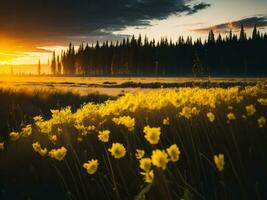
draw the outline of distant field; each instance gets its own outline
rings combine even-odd
[[[18,90],[22,89],[30,91],[38,89],[46,90],[48,92],[53,92],[57,91],[66,92],[71,92],[76,93],[80,95],[86,95],[89,93],[97,93],[115,96],[129,92],[134,92],[146,89],[154,89],[163,87],[165,88],[188,87],[196,86],[203,87],[229,87],[239,85],[255,85],[258,81],[262,81],[267,79],[265,78],[244,78],[234,77],[204,78],[182,77],[132,77],[134,78],[126,77],[61,77],[41,76],[43,77],[35,76],[0,76],[0,88],[10,88]]]

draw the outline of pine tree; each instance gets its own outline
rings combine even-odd
[[[243,25],[241,25],[241,29],[240,34],[239,41],[245,41],[246,40],[246,36]]]
[[[57,57],[57,74],[59,74],[59,76],[62,72],[62,66],[59,55]]]
[[[216,43],[221,43],[222,41],[221,33],[220,35],[219,33]]]
[[[185,75],[190,73],[201,74],[204,69],[207,73],[207,66],[213,73],[222,74],[244,74],[244,63],[246,64],[246,68],[249,74],[254,70],[254,72],[260,72],[266,70],[267,63],[263,52],[267,52],[267,34],[261,35],[255,27],[254,38],[258,37],[257,42],[253,40],[247,40],[245,31],[242,25],[239,37],[230,30],[230,34],[223,38],[220,33],[216,39],[212,30],[209,33],[207,41],[203,43],[200,38],[193,42],[191,37],[187,37],[186,42],[181,35],[176,43],[164,37],[157,41],[155,39],[149,40],[146,36],[142,38],[140,34],[136,40],[134,37],[123,39],[121,42],[117,41],[115,45],[108,41],[101,43],[97,42],[91,45],[87,44],[84,49],[82,44],[76,52],[74,49],[74,45],[70,44],[68,50],[62,52],[60,60],[57,56],[56,63],[58,73],[60,70],[60,63],[64,74],[86,73],[88,75],[116,75],[120,74],[127,75]],[[199,70],[200,63],[201,65],[206,67]],[[55,59],[52,59],[51,65],[53,64]],[[54,67],[51,66],[51,72]],[[199,55],[198,59],[195,55]],[[243,43],[242,41],[248,41]]]
[[[56,74],[56,55],[54,50],[52,54],[51,67],[51,74],[54,75]]]
[[[212,29],[209,33],[208,38],[208,43],[215,43],[215,38],[213,30]]]
[[[38,71],[37,69],[38,72],[39,77],[41,74],[41,63],[39,58],[38,65]]]
[[[230,29],[229,38],[230,41],[232,41],[233,37],[232,29]]]
[[[259,34],[257,30],[257,26],[255,23],[252,35],[252,39],[255,40],[259,38]]]
[[[203,71],[203,67],[200,60],[198,55],[197,54],[196,52],[195,57],[193,62],[192,71],[194,76],[197,77],[201,75],[202,75]]]

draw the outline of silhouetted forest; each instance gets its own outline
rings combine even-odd
[[[199,39],[193,42],[191,37],[184,38],[180,36],[176,43],[163,37],[158,43],[154,39],[150,40],[146,37],[142,38],[142,36],[123,39],[122,41],[114,43],[107,41],[101,44],[98,42],[92,46],[81,44],[77,52],[71,43],[68,50],[57,56],[54,51],[51,66],[51,70],[52,74],[66,74],[70,75],[77,74],[88,76],[103,75],[160,76],[189,75],[201,76],[216,75],[242,75],[246,76],[251,75],[267,75],[267,34],[260,33],[255,25],[251,38],[247,36],[242,25],[239,35],[233,34],[232,29],[224,39],[220,34],[216,38],[212,30],[209,32],[208,39],[203,42]]]

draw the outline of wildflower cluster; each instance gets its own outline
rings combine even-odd
[[[67,153],[67,149],[64,147],[62,147],[58,149],[52,149],[49,153],[48,155],[52,158],[56,159],[57,160],[62,161],[65,157]]]
[[[194,88],[163,89],[146,92],[139,92],[135,94],[128,93],[116,100],[110,100],[100,104],[86,103],[74,113],[72,113],[70,107],[59,110],[51,110],[52,116],[49,120],[44,120],[41,115],[34,117],[34,123],[30,125],[26,125],[20,132],[13,131],[9,134],[10,140],[15,141],[30,136],[35,138],[32,144],[33,150],[41,156],[47,156],[53,159],[60,161],[64,160],[72,144],[72,138],[75,138],[75,144],[85,147],[85,143],[88,148],[85,152],[91,155],[95,151],[94,144],[99,145],[96,149],[101,151],[100,147],[107,154],[102,154],[105,160],[105,164],[99,159],[84,160],[80,165],[83,170],[89,174],[95,174],[100,166],[107,166],[107,160],[113,162],[123,162],[123,158],[132,156],[138,165],[141,175],[146,183],[152,183],[158,171],[165,171],[169,165],[174,165],[180,158],[182,149],[180,150],[173,138],[179,137],[183,140],[182,135],[173,135],[172,130],[177,130],[177,126],[184,123],[190,123],[200,118],[207,122],[205,125],[212,123],[212,127],[221,121],[230,123],[249,120],[255,120],[252,122],[259,127],[259,130],[266,128],[266,112],[259,112],[266,109],[267,104],[266,91],[261,85],[251,86],[244,88],[234,87],[225,89],[221,88],[212,88],[208,89]],[[210,156],[219,172],[223,172],[225,165],[224,154],[212,155]],[[0,150],[4,150],[5,142],[0,142]],[[166,147],[165,141],[171,142],[172,145]],[[253,97],[253,102],[246,101],[249,97]],[[46,144],[39,137],[45,138]],[[68,151],[63,145],[67,143]],[[132,134],[123,134],[128,131]],[[242,109],[235,109],[239,106]],[[97,156],[92,156],[92,158],[97,158]],[[219,111],[217,110],[225,106]],[[95,143],[91,142],[92,139]]]
[[[246,106],[247,115],[250,116],[254,115],[256,111],[255,106],[253,105],[250,105]]]
[[[47,153],[47,148],[42,148],[40,144],[38,143],[40,142],[36,142],[32,144],[32,146],[35,152],[39,153],[41,156],[45,156]]]
[[[15,141],[19,139],[20,138],[20,134],[17,132],[11,132],[9,135],[11,141]]]
[[[124,116],[117,118],[113,118],[112,120],[115,124],[119,125],[123,125],[128,128],[129,131],[134,131],[135,121],[135,119],[130,117],[131,116]]]
[[[170,121],[169,117],[167,117],[163,119],[163,125],[170,125]]]
[[[215,120],[215,116],[212,112],[208,112],[210,113],[207,113],[207,116],[210,122],[213,122]]]
[[[234,113],[228,113],[227,116],[228,120],[230,120],[231,121],[236,119],[236,117]]]
[[[0,150],[4,150],[4,147],[5,143],[4,142],[0,142]]]
[[[27,125],[26,127],[22,128],[21,135],[23,137],[27,137],[31,135],[32,133],[32,125]]]
[[[159,169],[164,170],[166,170],[167,166],[167,165],[169,161],[176,162],[179,160],[180,156],[180,151],[177,145],[175,144],[174,144],[165,150],[163,150],[157,149],[152,151],[152,153],[151,157],[144,157],[144,151],[142,150],[137,149],[136,152],[136,157],[139,161],[139,166],[141,170],[140,174],[143,175],[144,181],[147,183],[152,183],[154,178],[154,169],[152,169],[152,165]]]
[[[145,151],[140,149],[136,149],[136,151],[135,155],[138,160],[144,157],[145,153]]]

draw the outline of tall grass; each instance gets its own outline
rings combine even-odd
[[[254,87],[222,89],[218,88],[202,89],[198,88],[164,89],[147,93],[129,94],[113,101],[109,101],[102,104],[88,104],[74,112],[70,113],[68,109],[64,109],[39,123],[35,122],[32,127],[33,132],[29,137],[21,139],[15,142],[7,142],[4,151],[0,152],[1,194],[2,199],[48,199],[135,199],[267,199],[267,147],[266,125],[259,127],[258,118],[267,116],[266,106],[257,101],[261,98],[266,100],[267,96],[266,84],[262,84]],[[152,183],[145,183],[139,167],[139,162],[135,155],[136,149],[143,149],[146,157],[150,157],[153,151],[157,149],[164,150],[173,144],[177,144],[181,152],[180,159],[176,162],[169,161],[165,171],[153,165],[154,179]],[[59,161],[46,156],[42,157],[32,149],[32,143],[37,141],[49,150],[59,148],[63,146],[67,149],[67,154],[64,160]],[[152,127],[161,127],[160,140],[158,144],[151,145],[144,137],[144,127],[148,125]],[[125,156],[120,159],[115,159],[108,150],[116,142],[123,144],[127,151]],[[126,126],[116,124],[113,119],[120,116],[129,116],[135,119],[134,131],[130,131]],[[100,162],[96,174],[88,174],[82,165],[90,159],[96,159]],[[219,171],[214,162],[214,156],[220,153],[225,155],[225,164],[223,170]],[[109,143],[104,143],[98,140],[98,132],[104,130],[110,130]],[[82,129],[77,129],[77,125],[86,127],[94,125],[94,130],[83,132]],[[251,114],[245,108],[249,105],[255,105],[256,113]],[[212,123],[207,116],[208,111],[215,115],[215,119]],[[59,136],[56,142],[48,138],[50,134]],[[236,120],[230,120],[226,116],[230,113],[234,113]],[[169,118],[170,125],[163,124],[163,120]],[[49,132],[41,129],[48,124]],[[194,107],[198,112],[191,112]],[[62,130],[57,133],[58,127]]]
[[[59,109],[67,106],[71,106],[73,111],[77,110],[83,103],[87,102],[91,102],[100,103],[112,98],[106,95],[101,95],[97,93],[91,93],[82,96],[78,94],[70,92],[63,92],[59,90],[55,90],[51,91],[46,89],[39,88],[41,89],[28,90],[26,89],[4,88],[0,88],[0,138],[6,138],[9,132],[18,130],[24,125],[33,122],[33,117],[37,115],[41,115],[45,118],[51,117],[50,109]]]

